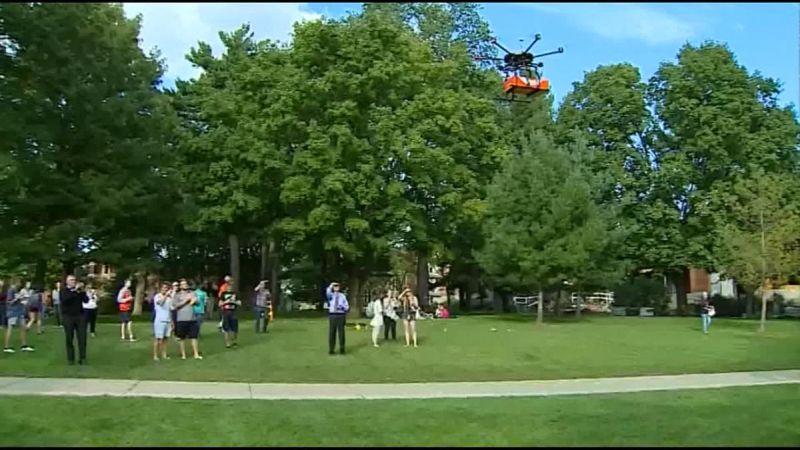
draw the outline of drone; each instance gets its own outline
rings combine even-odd
[[[565,52],[562,46],[554,51],[538,54],[534,54],[530,52],[534,45],[541,39],[541,35],[537,33],[534,39],[523,52],[516,53],[512,52],[498,42],[496,38],[492,38],[490,42],[506,53],[503,58],[475,58],[479,60],[485,60],[497,62],[497,69],[505,73],[505,79],[503,85],[503,91],[506,96],[505,101],[526,101],[514,99],[518,94],[528,98],[547,92],[550,88],[549,80],[542,78],[540,70],[544,64],[540,62],[535,62],[536,58]]]

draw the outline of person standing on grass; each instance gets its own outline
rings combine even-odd
[[[16,290],[16,285],[12,284],[8,292],[7,297],[6,311],[7,319],[7,325],[4,342],[4,353],[16,353],[10,346],[10,340],[14,326],[18,326],[20,330],[20,335],[21,345],[20,350],[24,352],[30,352],[34,351],[33,347],[27,345],[27,329],[25,321],[26,320],[25,313],[27,301],[23,298],[22,293]]]
[[[66,277],[65,288],[60,292],[60,296],[62,309],[62,317],[65,336],[66,349],[68,364],[73,366],[75,361],[74,342],[75,335],[77,335],[79,355],[79,364],[85,365],[87,356],[86,321],[82,306],[86,300],[86,294],[78,289],[76,277],[73,274]]]
[[[51,293],[51,299],[54,313],[56,317],[58,327],[62,327],[61,306],[60,299],[61,283],[60,281],[56,283],[55,289]]]
[[[207,297],[207,293],[202,288],[201,283],[195,283],[197,287],[194,291],[194,294],[197,301],[193,306],[193,311],[195,320],[197,323],[197,334],[199,340],[199,336],[206,308]]]
[[[159,362],[159,353],[162,359],[169,359],[167,352],[167,340],[169,339],[171,328],[171,298],[169,294],[170,290],[170,284],[166,282],[161,283],[160,292],[156,293],[153,300],[154,315],[153,324],[154,341],[153,344],[153,359]]]
[[[27,303],[27,312],[28,320],[25,325],[28,330],[35,324],[37,328],[37,335],[40,335],[42,331],[41,317],[41,313],[43,306],[42,298],[40,289],[31,287],[31,283],[29,282],[26,287]]]
[[[87,324],[91,337],[96,337],[96,325],[98,304],[98,296],[96,291],[90,284],[86,291],[86,298],[82,305]],[[83,290],[82,283],[79,283],[79,289]]]
[[[223,330],[226,348],[236,347],[238,345],[237,341],[238,337],[238,325],[237,308],[241,305],[241,301],[237,299],[235,292],[231,289],[225,290],[219,300],[219,304],[223,317]]]
[[[401,299],[402,317],[404,324],[405,339],[406,343],[405,346],[408,347],[411,342],[412,336],[414,347],[417,347],[416,318],[419,307],[417,298],[412,294],[410,289],[406,288],[400,296]]]
[[[384,337],[384,340],[388,340],[391,333],[392,340],[396,340],[396,325],[399,320],[397,313],[397,309],[399,306],[396,296],[396,291],[388,290],[383,300]]]
[[[339,342],[340,354],[345,354],[345,329],[346,315],[349,310],[349,304],[344,294],[340,292],[340,284],[334,281],[326,290],[327,306],[329,317],[329,355],[333,355],[336,342],[336,337],[338,334]]]
[[[710,326],[711,319],[715,314],[715,309],[712,301],[708,298],[705,292],[703,294],[703,298],[700,304],[700,313],[702,321],[702,328],[704,334],[708,334],[708,330]]]
[[[217,295],[218,303],[222,300],[224,293],[232,289],[232,278],[230,275],[226,275],[223,280],[223,284],[219,288]],[[220,321],[218,327],[219,330],[223,331],[223,322],[224,318],[223,317],[224,311],[220,310]]]
[[[5,289],[4,282],[3,280],[0,280],[0,328],[5,328],[7,320],[6,315],[6,305],[7,293]]]
[[[171,309],[176,311],[176,319],[177,319],[175,336],[179,339],[179,343],[182,359],[186,359],[185,342],[188,338],[191,342],[194,359],[204,359],[199,355],[197,322],[195,319],[193,306],[197,301],[186,279],[181,279],[179,290],[176,294],[171,304]]]
[[[373,327],[372,334],[372,341],[375,348],[379,347],[378,342],[378,338],[382,329],[384,325],[383,303],[382,299],[376,299],[369,305],[372,311],[373,316],[369,324]]]
[[[263,280],[255,287],[256,296],[254,305],[255,319],[255,329],[256,333],[266,333],[268,324],[269,322],[268,311],[271,301],[271,294],[267,286],[267,281]]]
[[[130,288],[131,286],[131,279],[126,279],[117,296],[117,301],[119,310],[121,337],[122,342],[126,340],[126,329],[129,342],[135,342],[136,340],[132,332],[131,312],[133,305],[133,296]]]

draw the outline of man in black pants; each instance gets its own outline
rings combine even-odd
[[[337,333],[339,337],[340,354],[345,354],[345,327],[346,315],[349,310],[349,305],[345,296],[339,291],[340,287],[338,283],[332,283],[326,290],[326,294],[328,301],[327,307],[329,314],[329,354],[333,356],[336,340]]]
[[[83,365],[86,364],[86,340],[87,334],[86,321],[82,308],[82,304],[88,300],[85,293],[77,289],[76,284],[76,279],[74,275],[68,275],[66,279],[66,287],[61,291],[60,296],[62,319],[65,335],[67,358],[69,364],[74,366],[75,356],[73,343],[75,334],[77,334],[79,354],[79,364]]]

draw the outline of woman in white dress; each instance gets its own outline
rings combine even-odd
[[[383,303],[380,299],[376,299],[371,303],[370,308],[372,308],[372,312],[373,316],[369,324],[373,327],[372,332],[372,341],[374,347],[379,347],[378,342],[378,337],[384,324],[383,317]]]

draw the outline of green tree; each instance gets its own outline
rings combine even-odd
[[[717,247],[722,268],[749,292],[754,293],[760,288],[762,305],[760,331],[765,329],[767,306],[767,291],[769,284],[778,285],[786,283],[800,265],[800,205],[798,201],[798,177],[784,174],[767,174],[757,168],[750,177],[738,177],[730,183],[721,186],[715,196],[720,208],[724,208],[731,213],[718,219],[719,229]]]
[[[542,322],[542,292],[548,289],[559,288],[565,280],[580,286],[596,282],[597,274],[611,258],[621,237],[613,209],[602,207],[597,202],[595,189],[587,172],[586,151],[583,142],[574,143],[568,151],[555,145],[551,138],[542,132],[535,132],[521,145],[519,154],[509,158],[489,188],[487,217],[485,223],[485,244],[478,254],[478,259],[486,272],[500,283],[516,288],[541,292],[537,322]]]
[[[15,3],[0,6],[0,47],[0,134],[8,151],[2,156],[13,170],[6,174],[0,218],[0,248],[24,260],[37,261],[37,268],[45,267],[48,259],[62,259],[66,272],[72,272],[76,264],[87,259],[92,251],[109,250],[115,237],[121,234],[135,238],[116,250],[122,255],[134,257],[147,251],[148,240],[138,238],[152,233],[148,219],[160,205],[151,203],[152,188],[159,176],[158,168],[164,160],[171,123],[169,106],[158,89],[162,73],[157,53],[145,55],[138,46],[140,18],[127,19],[120,4],[80,4],[65,9],[62,5],[43,3]]]
[[[681,275],[689,267],[714,268],[717,262],[713,252],[714,218],[726,212],[714,209],[713,193],[715,185],[757,168],[769,173],[783,173],[796,167],[797,125],[789,109],[777,107],[778,84],[757,74],[751,75],[738,63],[727,47],[713,43],[706,43],[698,47],[687,45],[680,50],[677,63],[663,63],[649,84],[648,99],[657,117],[657,126],[652,134],[653,164],[656,169],[651,179],[648,194],[642,199],[646,204],[637,217],[640,232],[636,239],[642,264],[674,275],[677,281],[679,312],[686,312],[686,291]]]

